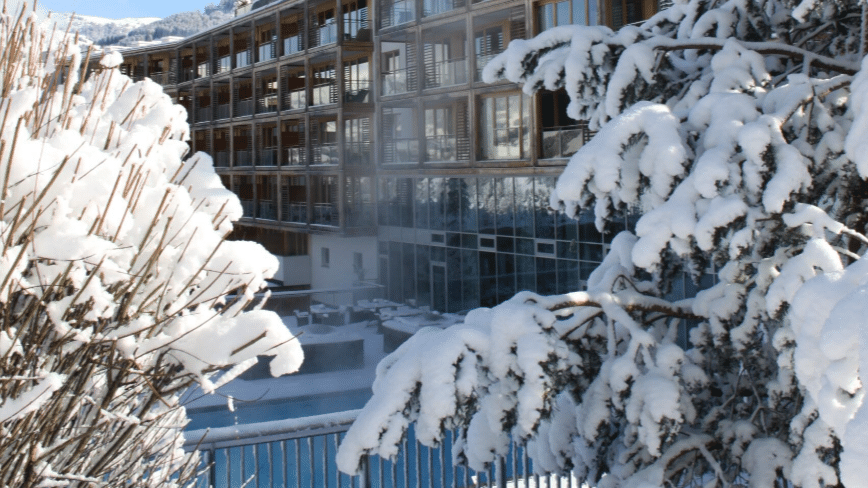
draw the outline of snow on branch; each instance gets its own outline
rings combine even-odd
[[[457,429],[456,458],[479,470],[507,451],[510,440],[526,446],[538,472],[571,472],[589,485],[609,488],[659,486],[864,486],[868,473],[868,416],[863,379],[868,372],[868,339],[865,334],[868,233],[868,66],[865,53],[868,6],[865,2],[757,0],[681,0],[642,23],[615,31],[603,26],[564,26],[546,30],[533,39],[514,41],[482,71],[487,83],[503,78],[523,84],[525,92],[564,89],[571,100],[567,114],[598,133],[573,155],[551,194],[551,207],[576,218],[593,213],[598,231],[606,232],[635,221],[612,240],[608,255],[587,281],[587,290],[550,298],[523,292],[496,308],[471,311],[463,326],[416,336],[381,364],[375,393],[340,447],[340,468],[352,473],[361,456],[370,453],[391,457],[411,423],[424,444],[442,443],[444,429]]]
[[[45,36],[33,15],[4,12],[0,19],[0,161],[0,311],[4,318],[0,327],[0,486],[114,486],[169,487],[186,485],[198,474],[198,455],[183,451],[186,415],[180,399],[185,389],[196,383],[210,391],[215,375],[238,364],[230,376],[251,365],[259,355],[272,356],[271,373],[276,376],[296,371],[302,359],[301,348],[276,314],[253,308],[255,295],[278,268],[278,261],[257,243],[225,240],[243,211],[237,197],[222,185],[208,154],[187,155],[190,132],[185,113],[150,79],[135,83],[117,70],[123,58],[117,53],[106,53],[92,77],[85,79],[82,55],[70,36]]]

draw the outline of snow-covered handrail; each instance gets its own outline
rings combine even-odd
[[[211,429],[194,430],[185,433],[186,441],[184,445],[185,450],[202,450],[263,443],[341,432],[345,432],[358,416],[360,410],[351,410],[307,417],[281,420],[243,425],[237,425]]]

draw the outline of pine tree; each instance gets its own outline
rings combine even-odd
[[[864,2],[806,0],[800,4],[784,0],[730,1],[682,0],[643,23],[613,31],[605,27],[566,26],[547,30],[533,39],[515,41],[484,69],[486,82],[504,78],[523,84],[526,93],[564,88],[571,98],[568,114],[600,132],[570,160],[551,197],[551,205],[572,216],[592,211],[600,231],[625,212],[639,216],[635,229],[615,236],[608,256],[589,278],[587,291],[549,297],[523,292],[496,308],[471,311],[462,327],[415,336],[379,366],[375,394],[341,445],[339,460],[344,471],[354,471],[362,454],[393,456],[410,422],[422,444],[438,445],[447,429],[458,428],[457,457],[477,470],[507,451],[510,439],[527,445],[537,471],[574,474],[592,486],[863,486],[868,473],[868,414],[859,372],[868,371],[868,339],[864,332],[868,269],[865,263],[868,190],[868,70],[865,65],[868,8]],[[697,281],[710,272],[715,283],[691,299],[674,299],[671,285],[686,275]]]

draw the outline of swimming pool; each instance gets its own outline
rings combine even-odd
[[[306,417],[315,415],[352,410],[362,408],[371,397],[372,393],[369,388],[339,392],[280,399],[245,402],[235,400],[235,411],[230,411],[226,405],[188,409],[187,413],[191,420],[185,429],[189,431],[208,428],[226,427],[233,425],[240,425],[286,419]]]

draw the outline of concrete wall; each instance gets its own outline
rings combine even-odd
[[[310,245],[311,265],[311,285],[312,289],[344,288],[351,287],[359,278],[354,271],[354,253],[361,253],[362,257],[365,280],[377,280],[377,237],[344,237],[324,235],[311,235]],[[323,266],[322,257],[322,248],[328,248],[329,262],[327,266]]]
[[[283,281],[283,284],[287,286],[310,285],[312,277],[311,272],[311,256],[278,256],[280,263],[280,268],[275,275],[275,279]]]

